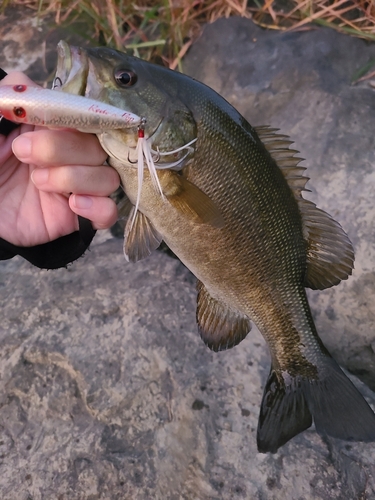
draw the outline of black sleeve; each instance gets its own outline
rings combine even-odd
[[[12,258],[17,255],[21,256],[37,267],[45,269],[55,269],[65,267],[70,263],[82,256],[89,246],[96,232],[93,228],[89,220],[79,217],[79,230],[50,242],[30,247],[23,247],[15,246],[0,237],[0,260],[4,260]]]
[[[82,256],[89,246],[96,232],[93,228],[90,221],[79,216],[79,230],[50,242],[32,247],[23,247],[15,246],[0,237],[0,260],[10,259],[17,255],[19,255],[27,260],[32,264],[40,268],[49,269],[55,269],[63,267]],[[5,119],[0,117],[0,134],[7,135],[19,125]],[[0,67],[0,80],[7,75]]]

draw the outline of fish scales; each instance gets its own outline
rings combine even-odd
[[[282,174],[253,132],[251,142],[248,132],[235,122],[231,121],[229,131],[220,129],[221,122],[225,127],[225,116],[219,108],[199,115],[200,124],[194,162],[188,171],[187,178],[203,190],[216,203],[226,222],[225,227],[217,229],[198,225],[177,212],[171,212],[170,207],[161,200],[150,184],[145,183],[140,204],[142,212],[151,219],[169,247],[205,285],[213,297],[223,301],[234,309],[248,315],[258,326],[272,348],[278,352],[277,362],[281,370],[290,371],[289,364],[311,367],[305,356],[311,356],[314,361],[321,350],[309,338],[315,331],[302,284],[306,265],[306,249],[302,234],[301,217],[297,208],[297,203]],[[135,170],[113,163],[118,169],[127,193],[135,193],[137,179]],[[193,109],[206,99],[193,92],[192,101],[187,104]],[[310,351],[303,356],[296,347],[301,343],[310,346]],[[215,170],[204,168],[208,160],[215,165]],[[258,168],[250,172],[245,167],[250,162]],[[234,162],[229,177],[226,173],[232,157]],[[181,234],[190,234],[190,238],[181,240]],[[283,255],[280,263],[273,255]],[[181,94],[185,94],[187,90],[182,87]],[[225,137],[229,135],[231,139],[230,144]]]
[[[199,279],[206,284],[217,298],[227,301],[227,297],[235,294],[233,307],[239,307],[259,325],[264,324],[262,330],[270,344],[275,339],[274,330],[280,330],[281,311],[297,310],[305,302],[302,284],[306,263],[306,251],[302,233],[302,224],[296,201],[280,171],[252,131],[253,140],[249,142],[249,133],[233,121],[229,130],[231,141],[216,139],[221,131],[218,127],[221,111],[217,108],[201,116],[201,134],[198,138],[195,162],[198,167],[189,169],[188,179],[202,188],[219,207],[226,219],[225,229],[220,229],[221,237],[217,238],[215,228],[211,237],[195,239],[190,248],[177,237],[177,242],[167,241],[175,253],[190,267],[193,254],[200,265],[202,253],[208,255],[206,268],[202,272],[201,266],[193,271]],[[285,308],[288,296],[294,297],[297,286],[302,300]],[[276,312],[272,327],[268,304],[272,297],[272,307]],[[227,276],[221,272],[212,273],[212,268],[223,267],[228,270]],[[298,316],[292,324],[297,324],[297,331],[306,330],[306,324],[298,325]],[[215,169],[204,168],[208,159],[215,164]],[[258,168],[250,171],[245,167],[250,163]],[[275,260],[274,255],[283,255],[281,263]],[[227,176],[228,164],[232,168],[231,158],[233,158],[233,167]],[[200,243],[207,243],[207,249],[200,248]],[[175,222],[174,227],[181,227],[181,221]],[[288,292],[286,278],[290,283],[291,291]],[[207,228],[199,227],[200,232],[206,232]],[[206,140],[211,130],[212,140]],[[244,269],[251,274],[243,275]],[[210,241],[215,242],[214,250]],[[283,295],[277,297],[279,290]],[[222,135],[228,135],[228,129]],[[286,318],[284,323],[291,323]]]

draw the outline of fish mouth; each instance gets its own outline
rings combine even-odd
[[[58,61],[55,76],[53,83],[53,89],[62,91],[73,94],[95,98],[89,95],[96,84],[89,77],[90,67],[93,69],[90,64],[90,60],[85,49],[71,45],[62,40],[57,45]],[[148,131],[147,138],[150,139],[154,137],[160,129],[164,119],[162,117],[153,130]]]
[[[61,39],[57,46],[58,61],[55,76],[53,83],[53,89],[76,95],[85,96],[96,100],[101,93],[101,82],[96,80],[95,66],[90,60],[88,51],[84,48],[70,45]],[[163,169],[168,168],[176,170],[180,170],[184,165],[184,161],[192,151],[192,144],[196,142],[196,138],[186,144],[182,144],[172,151],[159,151],[158,144],[158,136],[162,136],[164,132],[165,116],[161,116],[157,123],[147,123],[147,117],[141,117],[145,120],[146,128],[146,132],[145,136],[149,145],[149,150],[146,154],[153,155],[157,160],[157,169]],[[134,150],[137,146],[139,137],[135,128],[127,132],[126,139],[127,147]],[[102,137],[102,145],[109,155],[119,159],[117,154],[113,149],[113,143],[104,145]],[[124,137],[122,134],[121,138],[113,138],[114,143],[123,143]],[[116,134],[114,131],[107,131],[104,135],[108,135],[112,136]],[[154,143],[155,150],[151,148]],[[115,106],[115,103],[109,103]]]
[[[58,57],[56,73],[53,83],[53,89],[59,90],[77,95],[85,96],[89,69],[89,60],[85,51],[79,47],[70,46],[63,40],[58,43],[57,48]]]

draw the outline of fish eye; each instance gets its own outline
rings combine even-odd
[[[133,71],[124,69],[120,69],[115,71],[114,76],[115,79],[118,84],[123,87],[129,87],[135,84],[137,80],[137,76]]]

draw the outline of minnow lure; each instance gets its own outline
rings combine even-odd
[[[137,115],[108,104],[81,96],[35,87],[20,84],[18,85],[8,85],[0,86],[0,115],[13,122],[56,127],[73,128],[83,132],[95,133],[108,129],[120,129],[132,127],[137,127],[141,120]]]

